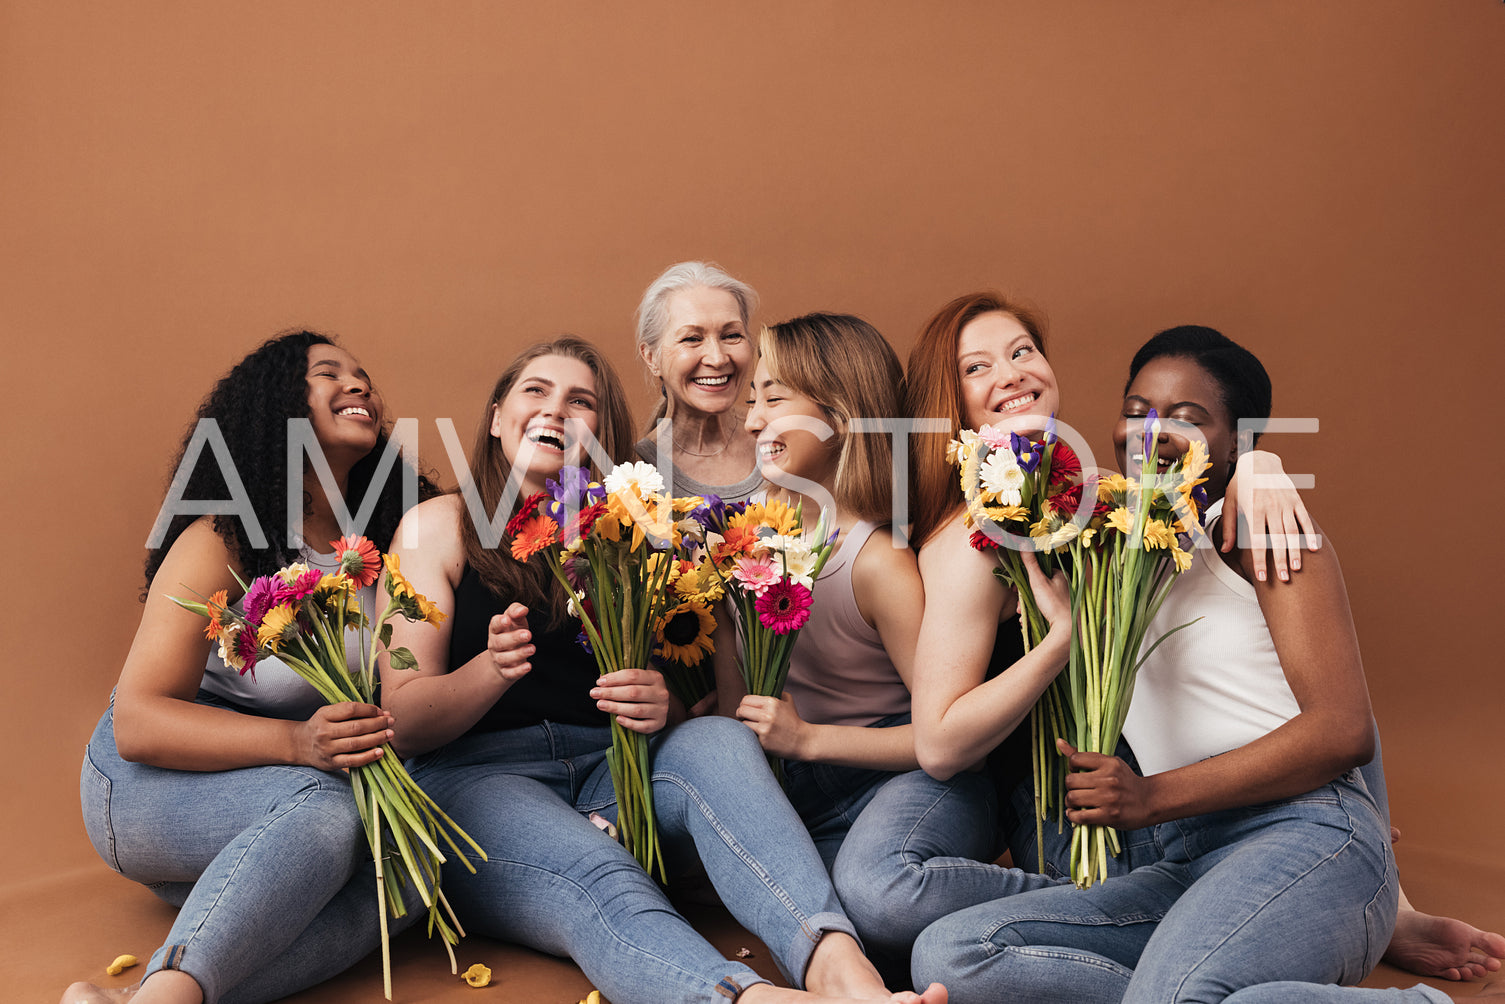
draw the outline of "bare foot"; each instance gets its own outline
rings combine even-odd
[[[60,1004],[124,1004],[134,996],[140,985],[120,989],[102,988],[87,982],[78,982],[71,985],[65,990]]]
[[[1403,910],[1398,913],[1394,933],[1384,956],[1386,962],[1418,974],[1452,980],[1476,980],[1501,969],[1501,960],[1505,958],[1505,937],[1493,932],[1486,932],[1455,918],[1433,916],[1413,910]]]

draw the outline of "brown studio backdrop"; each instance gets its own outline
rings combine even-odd
[[[906,354],[922,318],[953,294],[993,284],[1027,296],[1048,312],[1065,413],[1104,453],[1129,353],[1153,331],[1184,321],[1215,325],[1258,352],[1275,376],[1277,414],[1320,419],[1320,434],[1271,438],[1292,471],[1316,473],[1310,504],[1341,549],[1385,745],[1403,860],[1438,866],[1425,903],[1505,927],[1500,900],[1502,737],[1495,637],[1502,558],[1495,518],[1501,257],[1505,8],[1489,0],[1262,3],[775,5],[752,12],[660,3],[568,5],[344,3],[255,5],[8,3],[0,7],[0,128],[6,180],[0,187],[0,317],[5,339],[7,596],[4,615],[5,884],[99,864],[81,832],[76,792],[79,755],[131,641],[144,540],[161,497],[170,453],[211,381],[269,333],[298,324],[338,333],[378,379],[394,414],[420,417],[425,461],[450,473],[432,420],[453,417],[466,443],[493,378],[517,348],[560,330],[591,336],[612,351],[644,415],[651,400],[632,353],[630,315],[643,286],[670,261],[713,257],[764,294],[763,321],[821,308],[863,313]]]

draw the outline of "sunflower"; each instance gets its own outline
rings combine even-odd
[[[702,604],[687,601],[679,604],[659,618],[655,626],[655,639],[662,657],[689,666],[697,665],[703,657],[715,651],[714,640],[715,620],[708,607]]]

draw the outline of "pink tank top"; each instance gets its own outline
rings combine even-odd
[[[852,569],[865,543],[878,527],[863,520],[848,530],[839,550],[823,567],[814,590],[809,622],[801,629],[793,647],[786,687],[802,719],[813,724],[868,726],[884,717],[910,711],[910,695],[881,642],[878,632],[864,620],[856,602],[852,582]],[[891,546],[889,531],[885,528],[874,546]]]

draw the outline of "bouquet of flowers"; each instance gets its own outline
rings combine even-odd
[[[581,617],[584,637],[602,675],[625,668],[648,668],[656,630],[666,624],[679,604],[670,582],[683,574],[676,549],[691,521],[680,518],[702,502],[699,498],[675,499],[664,497],[664,479],[652,465],[638,462],[619,465],[598,485],[584,467],[565,467],[547,490],[527,498],[507,526],[513,556],[521,561],[546,548],[559,547],[558,559],[549,566],[572,597],[571,612]],[[651,875],[666,876],[653,813],[650,759],[647,736],[623,728],[614,716],[611,721],[612,745],[607,756],[619,809],[617,825],[625,846]]]
[[[1114,755],[1132,697],[1137,670],[1150,653],[1169,636],[1194,622],[1171,628],[1144,648],[1147,632],[1177,576],[1190,567],[1207,503],[1201,475],[1208,465],[1206,445],[1198,440],[1162,474],[1158,468],[1159,421],[1153,409],[1146,418],[1140,479],[1114,475],[1097,482],[1097,503],[1090,525],[1071,538],[1071,591],[1075,625],[1067,674],[1071,713],[1068,740],[1080,751]],[[1074,826],[1071,848],[1071,876],[1080,889],[1107,878],[1107,858],[1120,850],[1112,827],[1093,824]]]
[[[219,643],[219,657],[242,674],[253,676],[259,659],[275,657],[292,669],[328,702],[376,703],[378,641],[395,669],[417,665],[406,648],[390,649],[392,616],[438,625],[445,616],[401,575],[396,555],[381,555],[365,537],[344,537],[331,543],[340,560],[340,572],[331,575],[298,562],[242,585],[244,596],[240,611],[228,605],[228,591],[220,590],[202,602],[173,598],[179,605],[208,618],[205,635]],[[438,930],[450,958],[452,972],[458,972],[453,947],[465,933],[440,889],[440,865],[447,860],[437,841],[442,839],[472,873],[475,869],[456,840],[464,841],[484,861],[487,854],[416,785],[389,744],[382,747],[382,757],[348,772],[375,864],[382,943],[385,996],[392,999],[387,917],[405,916],[403,889],[410,880],[429,912],[429,934]],[[387,603],[372,623],[362,608],[358,590],[375,583],[385,566]],[[360,666],[352,672],[347,663],[345,631],[359,631]]]
[[[952,442],[952,458],[959,464],[974,548],[996,551],[1000,559],[999,577],[1017,590],[1025,613],[1021,620],[1026,650],[1039,643],[1048,627],[1036,607],[1019,550],[1034,550],[1046,575],[1058,567],[1068,572],[1073,620],[1071,651],[1066,670],[1044,692],[1031,713],[1031,741],[1038,838],[1051,814],[1063,826],[1066,762],[1054,750],[1055,738],[1065,738],[1081,751],[1114,753],[1132,695],[1134,674],[1141,662],[1168,633],[1141,653],[1145,635],[1175,576],[1190,566],[1192,540],[1207,500],[1198,477],[1206,465],[1205,445],[1197,444],[1164,474],[1158,473],[1158,420],[1153,411],[1146,419],[1144,472],[1140,482],[1121,476],[1083,480],[1079,461],[1048,425],[1041,442],[986,427]],[[1073,830],[1071,868],[1074,882],[1084,888],[1106,876],[1106,857],[1119,851],[1116,833],[1107,826],[1082,826]],[[1090,508],[1082,500],[1089,489],[1096,495]]]
[[[1053,415],[1041,440],[986,425],[975,432],[966,429],[948,447],[948,460],[960,467],[960,481],[966,505],[965,525],[974,529],[970,540],[974,549],[995,551],[1000,563],[994,574],[1017,592],[1022,608],[1021,629],[1025,651],[1035,648],[1049,629],[1035,602],[1021,550],[1034,550],[1042,570],[1048,576],[1068,560],[1064,545],[1078,525],[1073,521],[1082,496],[1081,465],[1073,451],[1055,435]],[[1059,677],[1043,693],[1030,713],[1032,775],[1034,784],[1039,870],[1044,871],[1043,823],[1053,811],[1063,823],[1064,764],[1054,750],[1054,738],[1065,733],[1070,697]]]
[[[829,532],[824,513],[808,536],[804,530],[801,510],[776,500],[719,506],[704,514],[708,559],[739,613],[742,652],[739,666],[748,695],[780,697],[784,691],[792,649],[798,633],[809,618],[814,582],[834,548],[837,532]],[[770,760],[777,775],[781,769],[775,758]]]

